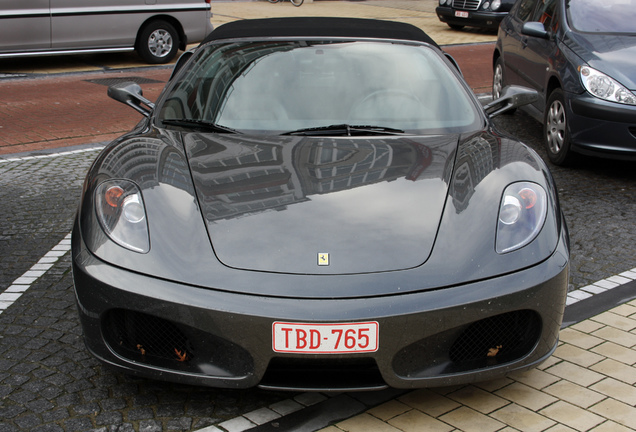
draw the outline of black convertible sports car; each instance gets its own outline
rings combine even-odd
[[[186,383],[235,388],[258,386],[273,389],[339,390],[437,386],[484,380],[536,366],[556,348],[568,283],[568,236],[552,178],[544,162],[527,146],[494,130],[490,116],[533,100],[537,92],[518,88],[505,89],[501,98],[483,109],[461,76],[456,64],[420,29],[403,23],[354,19],[286,18],[230,23],[215,29],[200,46],[182,58],[155,105],[144,98],[134,83],[111,88],[110,94],[146,115],[134,130],[108,145],[97,158],[87,177],[73,233],[73,269],[78,307],[88,349],[101,360],[127,372]]]

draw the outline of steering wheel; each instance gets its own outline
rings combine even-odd
[[[409,112],[408,118],[412,118],[414,112],[422,112],[425,108],[421,101],[414,95],[404,90],[398,89],[382,89],[371,93],[353,105],[349,113],[349,117],[355,119],[380,119],[384,117],[383,112],[387,110],[397,111],[401,114]],[[396,116],[394,112],[389,118],[396,117],[400,118],[402,115]],[[375,100],[375,103],[370,103]]]

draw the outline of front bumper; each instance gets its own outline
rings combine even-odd
[[[77,302],[87,348],[99,359],[128,373],[188,384],[233,388],[259,386],[272,389],[309,390],[342,390],[379,389],[384,387],[409,388],[452,385],[497,378],[510,372],[534,367],[549,357],[557,345],[568,283],[568,255],[566,234],[561,238],[554,254],[544,262],[516,273],[455,287],[406,294],[353,299],[308,299],[276,298],[227,292],[174,283],[118,268],[100,261],[87,250],[76,227],[73,236],[73,269]],[[272,325],[277,321],[316,323],[371,322],[379,322],[379,349],[374,353],[306,355],[274,353],[272,347]]]
[[[438,6],[436,9],[436,13],[440,21],[451,25],[477,27],[489,29],[497,29],[499,25],[508,12],[476,11],[469,11],[459,10],[448,7]],[[457,12],[468,14],[468,17],[458,17],[456,13]]]
[[[628,160],[636,160],[636,106],[622,105],[601,100],[586,93],[571,96],[567,105],[572,150],[579,153],[610,158]]]

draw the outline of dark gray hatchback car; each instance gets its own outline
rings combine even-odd
[[[573,152],[606,157],[636,160],[636,23],[636,0],[520,0],[501,24],[493,59],[493,94],[496,98],[505,85],[516,84],[537,89],[541,97],[533,104],[523,108],[544,124],[544,137],[550,160],[556,164],[570,163]]]

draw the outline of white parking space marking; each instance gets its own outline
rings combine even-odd
[[[592,297],[593,295],[600,294],[607,291],[621,286],[636,279],[636,268],[632,269],[617,275],[595,282],[594,283],[568,293],[566,303],[566,307],[580,301]]]
[[[21,276],[16,279],[4,292],[0,293],[0,314],[18,300],[23,293],[42,276],[63,256],[71,249],[71,232],[55,246],[27,271]]]

